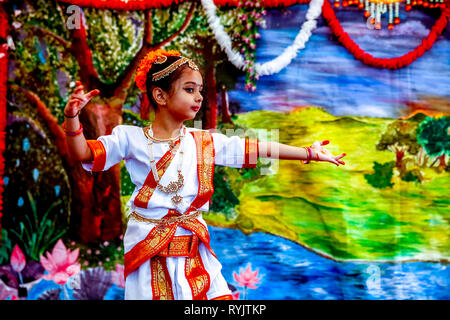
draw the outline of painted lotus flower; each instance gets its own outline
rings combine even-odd
[[[121,288],[125,288],[124,270],[124,266],[120,264],[116,264],[116,270],[114,271],[112,271],[112,280],[114,284]]]
[[[14,271],[16,271],[18,273],[23,272],[21,271],[25,268],[26,262],[25,257],[19,246],[16,244],[11,255],[10,262],[11,265]]]
[[[46,254],[47,256],[46,258],[41,254],[40,259],[42,265],[48,273],[42,277],[46,280],[52,280],[58,284],[65,284],[70,277],[75,275],[79,273],[81,269],[80,264],[76,262],[78,258],[79,253],[79,249],[71,251],[65,247],[61,239],[60,238],[53,249],[51,255],[48,251]]]
[[[242,287],[246,287],[250,289],[256,289],[258,288],[254,285],[259,283],[260,277],[258,278],[259,269],[256,269],[254,272],[251,268],[251,264],[249,263],[244,271],[241,267],[239,271],[239,276],[234,270],[233,272],[233,276],[238,285]]]

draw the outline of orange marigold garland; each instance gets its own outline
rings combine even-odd
[[[143,91],[146,91],[146,80],[148,71],[150,70],[154,62],[160,57],[177,56],[181,56],[180,52],[175,50],[171,50],[157,49],[157,50],[149,52],[141,61],[136,71],[135,78],[136,85]]]

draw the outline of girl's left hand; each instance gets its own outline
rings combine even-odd
[[[322,161],[327,161],[335,164],[339,167],[339,164],[345,165],[345,162],[340,159],[347,155],[345,154],[347,153],[341,153],[343,154],[337,156],[333,156],[328,150],[321,146],[331,143],[327,140],[324,141],[315,141],[311,146],[312,152],[313,150],[313,155],[311,160]]]

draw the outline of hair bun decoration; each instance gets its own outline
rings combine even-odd
[[[168,56],[181,56],[180,52],[176,50],[171,50],[157,49],[157,50],[149,52],[140,62],[135,75],[135,81],[138,88],[143,91],[146,91],[146,84],[147,74],[151,68],[154,63],[158,64],[162,64],[166,61]]]

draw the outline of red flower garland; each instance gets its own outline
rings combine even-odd
[[[450,8],[448,2],[446,2],[447,8],[444,9],[441,16],[432,28],[429,34],[418,47],[402,56],[394,58],[377,58],[366,52],[357,45],[343,29],[335,14],[333,7],[327,0],[324,0],[322,15],[327,22],[333,33],[341,44],[358,60],[369,66],[390,69],[398,69],[407,66],[420,57],[433,46],[438,36],[441,35],[447,24],[447,18],[450,17]],[[100,0],[58,0],[60,1],[83,7],[92,7],[104,9],[129,10],[139,10],[151,8],[160,8],[184,2],[189,0],[112,0],[108,1]],[[286,7],[298,4],[305,4],[310,2],[310,0],[262,0],[262,5],[267,8],[282,7]],[[240,0],[213,0],[217,6],[237,6]]]
[[[322,9],[322,15],[327,22],[333,33],[341,44],[358,60],[369,66],[388,69],[398,69],[407,66],[420,57],[433,46],[438,36],[441,35],[447,24],[447,19],[449,15],[449,8],[445,9],[440,17],[431,29],[429,35],[421,41],[423,42],[413,50],[402,56],[394,58],[377,58],[366,52],[357,45],[343,29],[335,14],[333,7],[327,0],[325,0]]]
[[[6,107],[6,100],[7,86],[6,88],[8,69],[8,46],[4,44],[0,46],[0,232],[1,230],[1,221],[3,206],[3,199],[4,183],[3,178],[5,166],[5,160],[3,156],[5,149],[5,138],[6,132],[5,132],[7,116]],[[2,6],[0,6],[0,38],[5,39],[7,35],[8,29],[8,18],[6,13]]]

